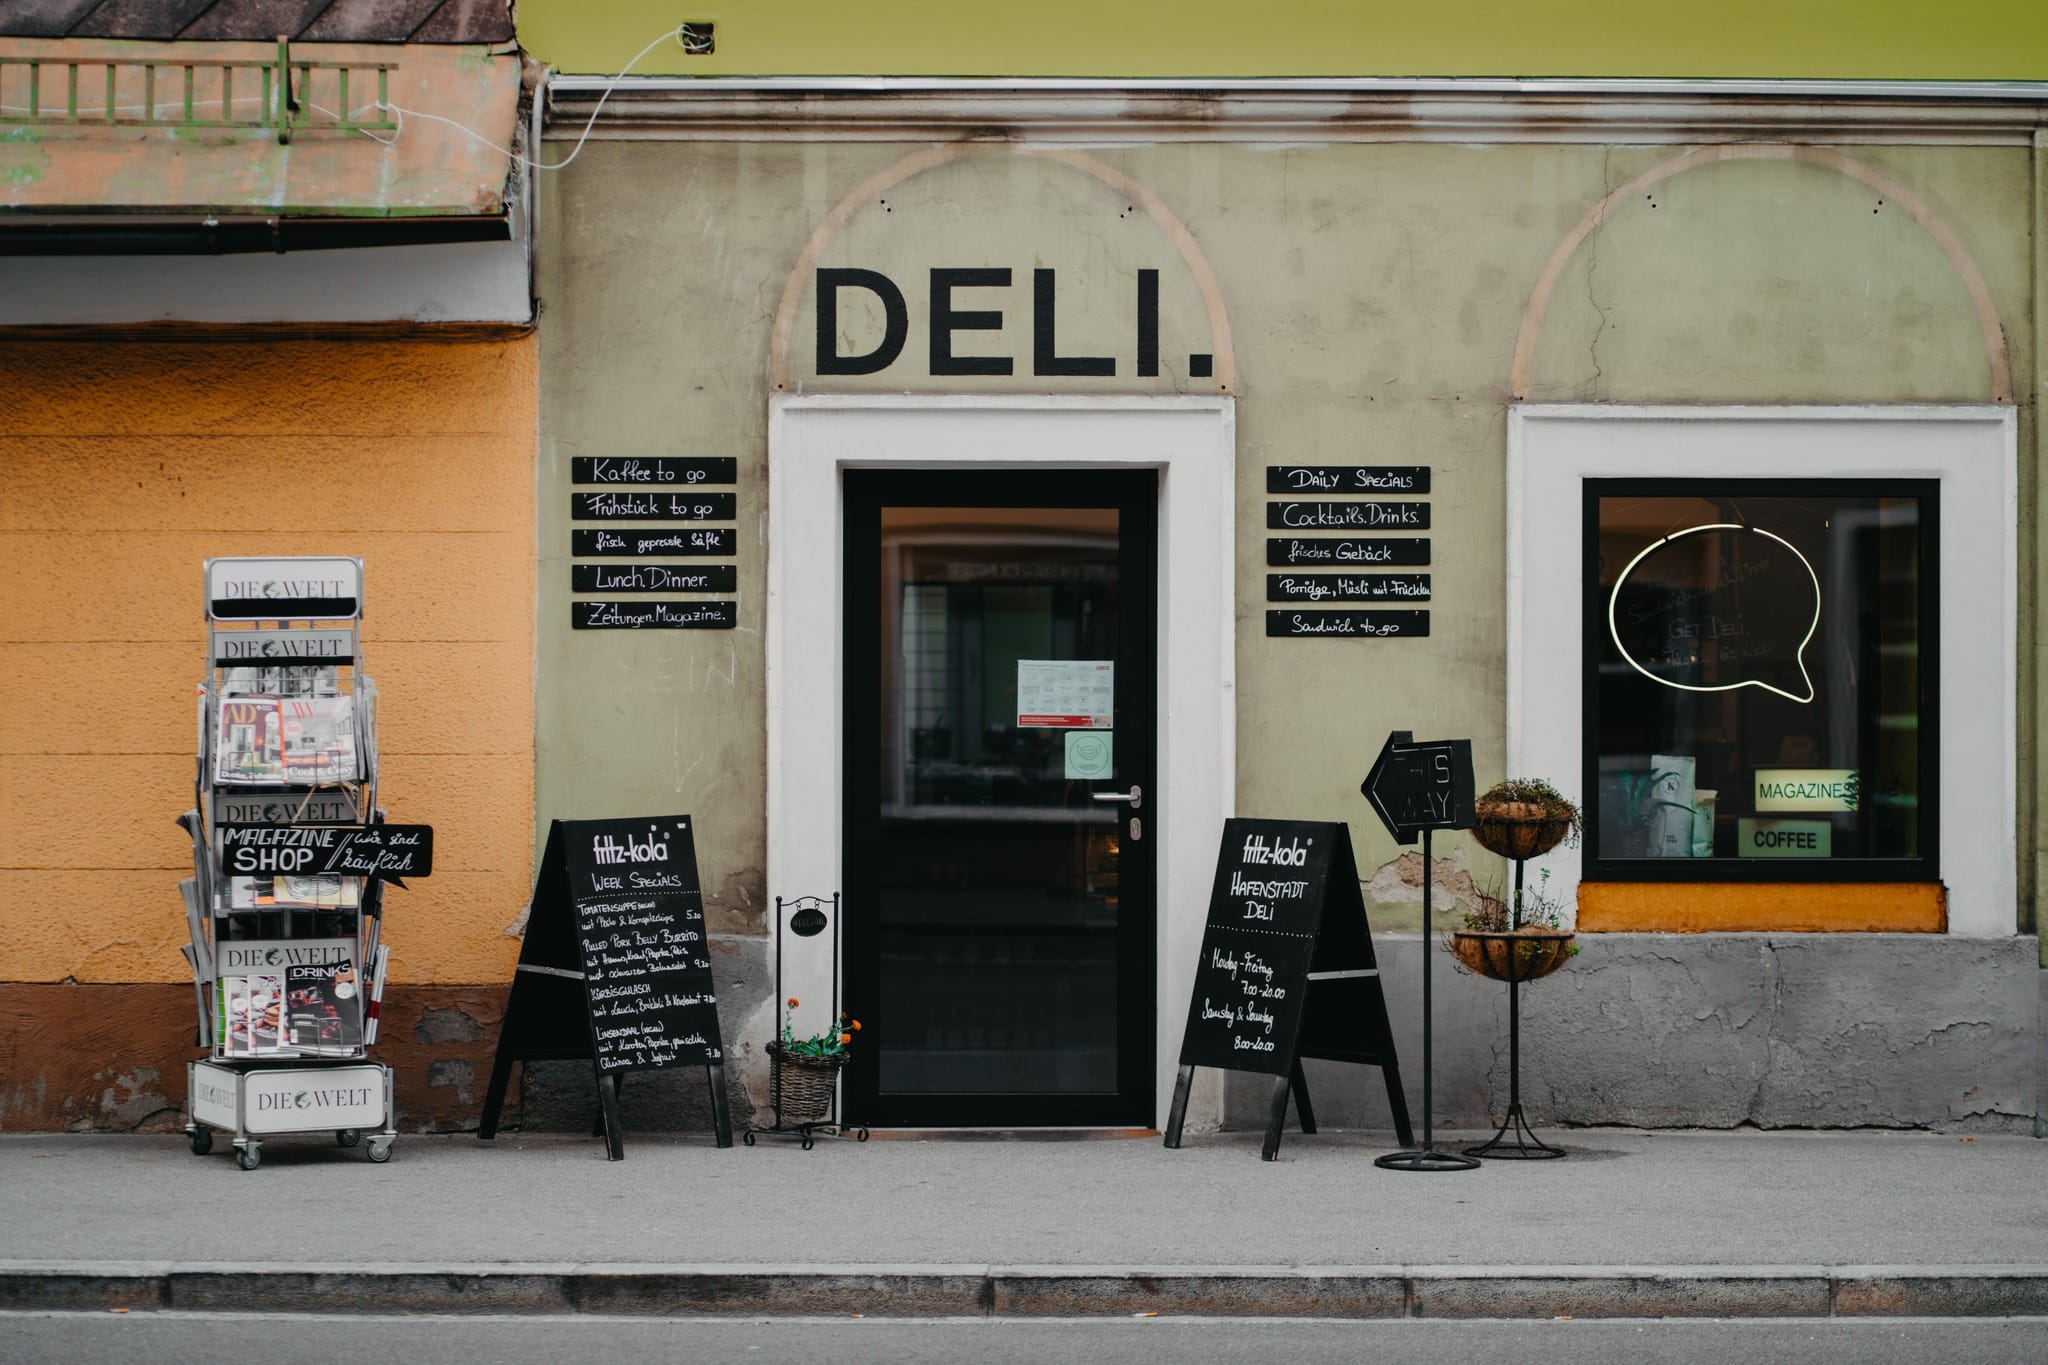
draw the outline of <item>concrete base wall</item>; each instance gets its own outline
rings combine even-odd
[[[1969,939],[1919,935],[1582,935],[1582,952],[1554,976],[1522,987],[1522,1100],[1535,1124],[1661,1127],[1897,1127],[2036,1134],[2048,1112],[2048,984],[2035,938]],[[1435,1118],[1439,1126],[1490,1128],[1505,1110],[1509,1086],[1508,987],[1462,973],[1442,950],[1433,961]],[[1421,939],[1403,936],[1376,940],[1412,1115],[1421,1123]],[[1388,1127],[1391,1123],[1381,1076],[1369,1069],[1310,1061],[1310,1091],[1319,1121],[1334,1127]],[[1269,1081],[1233,1073],[1226,1084],[1226,1126],[1262,1127]]]

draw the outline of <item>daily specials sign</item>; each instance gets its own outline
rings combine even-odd
[[[1164,1145],[1178,1148],[1193,1071],[1198,1065],[1276,1077],[1262,1156],[1275,1159],[1290,1091],[1295,1099],[1305,1133],[1316,1131],[1300,1059],[1313,1056],[1381,1067],[1391,1109],[1404,1145],[1411,1137],[1393,1040],[1346,824],[1233,818],[1225,823],[1183,1040],[1179,1074]]]
[[[731,1145],[722,1066],[723,1055],[690,816],[662,816],[594,821],[556,821],[550,828],[478,1134],[494,1136],[514,1060],[587,1059],[594,1063],[609,1159],[623,1158],[617,1079],[626,1070],[705,1065],[719,1147]]]

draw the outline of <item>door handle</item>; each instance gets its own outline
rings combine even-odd
[[[1128,804],[1134,810],[1141,808],[1143,801],[1143,792],[1141,786],[1134,784],[1128,793],[1110,792],[1092,793],[1092,799],[1099,802]]]

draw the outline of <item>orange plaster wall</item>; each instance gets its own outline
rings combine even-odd
[[[192,804],[197,683],[205,667],[201,564],[209,555],[354,554],[366,560],[365,665],[380,687],[381,801],[394,819],[436,826],[435,873],[387,896],[386,932],[396,984],[508,981],[519,944],[505,934],[529,895],[533,788],[534,459],[537,349],[531,337],[503,340],[64,341],[0,339],[0,982],[155,982],[188,980],[178,879],[190,871],[190,844],[173,820]]]

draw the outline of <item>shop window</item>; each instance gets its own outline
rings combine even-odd
[[[1613,881],[1934,881],[1938,879],[1938,483],[1934,480],[1587,480],[1585,502],[1583,791],[1586,797],[1585,877]]]

